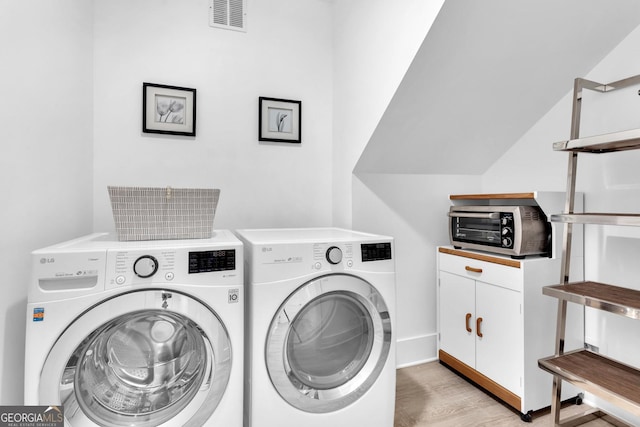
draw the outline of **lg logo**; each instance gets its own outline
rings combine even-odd
[[[42,264],[54,263],[55,262],[55,258],[41,258],[40,261],[41,265]]]

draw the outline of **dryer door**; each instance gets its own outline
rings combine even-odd
[[[342,274],[332,274],[307,282],[290,295],[279,309],[270,326],[266,344],[267,367],[272,383],[283,398],[296,408],[313,413],[333,412],[354,402],[373,385],[387,361],[391,345],[392,333],[388,309],[380,293],[369,283],[358,277]]]
[[[211,309],[199,301],[173,290],[144,290],[120,295],[100,303],[79,316],[64,332],[55,343],[48,356],[41,374],[40,402],[60,402],[64,407],[68,424],[75,426],[97,425],[108,426],[157,426],[170,420],[171,425],[202,425],[212,414],[223,396],[229,379],[231,367],[231,344],[226,330],[221,321]]]

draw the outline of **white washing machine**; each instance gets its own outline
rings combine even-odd
[[[243,408],[243,329],[244,325],[243,254],[242,244],[230,231],[220,230],[211,239],[131,242],[119,242],[111,235],[98,233],[36,251],[32,255],[32,276],[28,294],[25,372],[25,405],[63,405],[66,426],[200,426],[207,425],[242,426]]]
[[[357,426],[392,427],[394,418],[396,369],[395,362],[395,271],[393,242],[392,238],[333,228],[306,229],[237,230],[236,234],[244,242],[245,254],[246,327],[245,336],[245,426],[258,427],[352,427]]]

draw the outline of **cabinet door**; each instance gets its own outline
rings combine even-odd
[[[476,370],[513,392],[521,396],[521,379],[523,367],[522,336],[521,293],[512,290],[478,281],[476,285],[476,313],[479,325],[479,334],[476,334]]]
[[[440,276],[440,348],[455,358],[471,367],[475,367],[475,281],[467,278],[441,271]]]

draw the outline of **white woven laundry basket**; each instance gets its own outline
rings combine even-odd
[[[145,187],[124,187],[108,186],[114,220],[119,241],[157,240],[166,239],[188,239],[211,238],[213,230],[213,222],[220,193],[220,189],[208,189]]]

